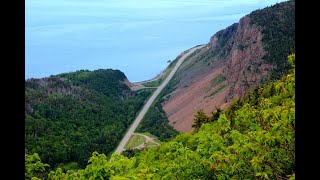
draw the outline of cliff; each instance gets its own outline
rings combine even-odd
[[[288,70],[286,59],[289,54],[295,50],[295,43],[294,12],[295,8],[294,1],[288,1],[255,11],[241,18],[239,22],[232,25],[214,34],[206,46],[193,54],[183,63],[170,85],[172,90],[168,95],[165,102],[163,104],[163,108],[172,126],[179,131],[190,132],[192,129],[193,116],[198,110],[203,109],[205,113],[215,112],[217,108],[225,109],[234,99],[243,97],[247,92],[249,88],[266,82],[266,81],[276,79]],[[279,28],[274,26],[278,24]]]

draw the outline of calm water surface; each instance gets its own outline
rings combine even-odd
[[[26,57],[25,61],[26,67],[25,73],[26,79],[46,77],[55,74],[83,69],[93,70],[98,69],[118,69],[125,73],[130,82],[135,82],[150,79],[160,73],[167,65],[167,60],[172,60],[183,51],[197,45],[207,43],[212,35],[217,31],[225,28],[233,23],[238,22],[240,18],[254,10],[265,7],[282,1],[268,0],[172,0],[116,0],[26,0],[26,25],[25,29],[26,35]]]

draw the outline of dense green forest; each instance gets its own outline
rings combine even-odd
[[[271,79],[277,79],[285,73],[290,69],[290,65],[287,63],[286,59],[289,54],[295,51],[295,0],[291,0],[284,3],[278,3],[270,7],[265,8],[261,10],[256,10],[249,14],[252,21],[250,22],[257,25],[262,28],[262,40],[264,49],[268,52],[263,59],[268,63],[274,65],[275,67],[271,75]]]
[[[155,149],[146,149],[129,158],[113,153],[109,162],[105,154],[93,152],[85,169],[64,171],[60,168],[48,174],[48,179],[295,179],[295,71],[294,67],[295,61],[295,55],[291,54],[288,59],[291,69],[278,80],[252,89],[244,98],[236,100],[226,110],[207,115],[199,111],[194,118],[194,126],[197,130],[190,134],[186,133],[180,134],[170,141],[163,143]],[[48,172],[46,165],[42,163],[38,155],[26,155],[26,177],[40,176]]]
[[[118,144],[126,131],[144,104],[146,99],[150,96],[153,91],[147,89],[136,92],[131,91],[122,81],[126,79],[125,75],[120,71],[107,69],[109,70],[98,70],[94,71],[82,70],[75,72],[62,74],[40,79],[28,79],[25,83],[25,146],[27,154],[38,153],[43,162],[49,164],[51,168],[60,167],[66,170],[72,168],[84,168],[93,151],[101,153],[108,154],[112,152]]]

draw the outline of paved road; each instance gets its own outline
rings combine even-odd
[[[194,48],[191,49],[181,57],[174,68],[170,73],[169,75],[165,80],[157,89],[150,98],[144,106],[140,113],[139,114],[136,118],[124,137],[123,138],[118,146],[115,151],[117,153],[121,154],[121,153],[124,149],[125,146],[129,140],[131,136],[132,135],[139,124],[150,107],[156,98],[163,89],[168,83],[176,72],[186,57],[188,56],[196,50],[203,47],[204,45],[200,46],[198,46]]]

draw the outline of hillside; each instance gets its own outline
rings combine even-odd
[[[216,111],[217,108],[223,109],[227,108],[234,99],[243,97],[247,92],[249,88],[266,82],[275,80],[287,72],[289,68],[286,57],[295,50],[295,1],[287,1],[259,10],[254,11],[240,19],[240,21],[218,32],[212,36],[208,44],[203,48],[194,53],[183,63],[170,83],[167,87],[167,93],[162,96],[164,97],[161,109],[163,109],[170,123],[169,124],[179,131],[188,132],[192,131],[192,116],[200,109],[209,114]]]
[[[112,152],[154,89],[143,89],[136,91],[130,90],[130,83],[122,72],[112,69],[91,71],[84,70],[38,79],[30,79],[25,82],[26,107],[25,115],[26,138],[25,175],[27,180],[36,177],[43,179],[295,179],[295,21],[295,1],[292,0],[254,11],[242,18],[238,22],[214,34],[207,45],[187,57],[171,80],[154,102],[137,129],[138,133],[149,133],[156,136],[161,141],[159,146],[137,150],[130,149],[122,155]],[[170,63],[168,69],[171,68],[186,50]],[[147,86],[157,86],[161,80],[155,84],[149,82]]]
[[[145,150],[137,154],[130,159],[118,154],[113,154],[110,163],[104,154],[93,152],[86,168],[78,171],[70,170],[66,172],[59,168],[55,171],[51,171],[48,176],[49,179],[295,179],[295,72],[294,68],[295,60],[295,54],[289,56],[288,62],[292,65],[292,69],[279,80],[271,83],[270,82],[263,86],[250,89],[248,94],[241,100],[236,100],[224,111],[217,114],[207,115],[199,111],[194,117],[197,131],[191,134],[183,133],[166,143],[162,143],[160,147]],[[36,176],[45,171],[45,166],[35,154],[27,157],[27,170],[29,177]],[[31,164],[37,164],[38,171],[35,170]],[[34,162],[30,161],[33,157]]]
[[[152,91],[147,89],[134,92],[123,82],[128,80],[123,73],[117,70],[104,70],[100,69],[95,71],[81,70],[76,72],[60,74],[46,78],[36,79],[28,79],[25,83],[25,146],[27,154],[38,153],[43,161],[48,164],[53,168],[57,166],[68,168],[74,168],[85,167],[90,156],[93,151],[106,154],[112,152],[119,142],[127,129],[135,118],[136,114],[142,107],[146,99],[151,95]]]

